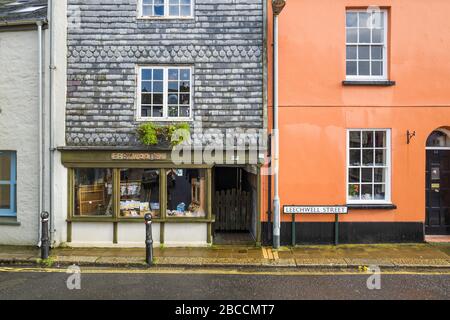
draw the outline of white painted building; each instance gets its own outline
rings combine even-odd
[[[62,232],[57,225],[65,226],[58,218],[63,215],[67,181],[67,172],[60,164],[59,155],[52,146],[64,145],[64,132],[66,61],[66,46],[65,36],[66,6],[65,1],[30,0],[18,2],[13,0],[0,3],[0,245],[39,245],[40,235],[40,213],[45,210],[52,214],[52,241],[56,244],[60,242]],[[57,218],[54,213],[61,212]]]

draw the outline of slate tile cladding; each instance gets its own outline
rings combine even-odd
[[[135,137],[135,130],[139,124],[135,116],[135,104],[137,73],[136,66],[141,65],[192,65],[194,70],[193,127],[201,124],[204,129],[218,129],[225,133],[226,128],[263,129],[263,76],[264,0],[194,0],[194,19],[137,19],[137,0],[68,0],[68,86],[66,116],[66,141],[68,146],[140,146]]]

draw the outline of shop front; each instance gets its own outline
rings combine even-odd
[[[120,246],[139,247],[144,246],[145,235],[144,216],[148,213],[152,215],[153,237],[154,245],[181,246],[205,246],[213,243],[215,217],[213,189],[214,182],[222,177],[213,176],[215,166],[208,164],[173,164],[170,151],[131,151],[81,150],[66,148],[62,152],[62,163],[68,170],[68,193],[67,244],[71,246]],[[255,220],[257,204],[254,204],[252,229],[255,243],[259,235],[259,221]]]

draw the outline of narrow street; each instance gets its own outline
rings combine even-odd
[[[192,299],[218,300],[261,299],[287,300],[294,299],[354,299],[359,300],[388,299],[450,299],[450,273],[426,272],[397,272],[381,273],[381,290],[369,290],[366,284],[370,274],[360,273],[349,273],[291,272],[287,273],[277,272],[247,272],[219,270],[198,270],[194,271],[170,269],[162,270],[114,270],[98,269],[82,270],[80,281],[81,289],[68,290],[66,282],[71,275],[62,269],[51,269],[44,272],[38,269],[25,269],[3,268],[0,271],[0,299],[135,299],[139,300]]]

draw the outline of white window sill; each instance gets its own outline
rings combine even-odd
[[[20,221],[18,221],[16,216],[0,216],[0,225],[7,226],[19,226],[21,225]]]
[[[137,19],[140,20],[194,20],[194,16],[138,16]]]
[[[347,207],[350,209],[361,210],[391,210],[398,209],[396,205],[389,202],[364,202],[366,203],[360,202],[356,202],[358,203],[347,203]]]
[[[157,118],[149,117],[141,117],[136,119],[137,122],[192,122],[193,120],[193,118],[178,118],[180,117],[174,118],[163,118],[155,117]]]
[[[346,79],[341,83],[345,86],[393,86],[397,83],[395,81],[387,80],[380,80],[376,79],[370,80],[364,79]]]

